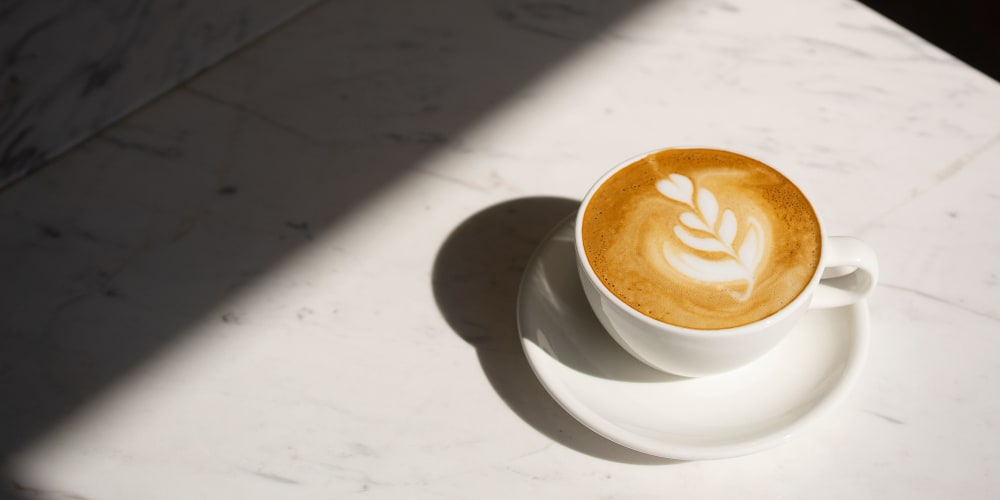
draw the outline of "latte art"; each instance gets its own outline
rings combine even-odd
[[[724,209],[720,218],[718,201],[713,193],[705,188],[695,189],[691,180],[686,176],[674,173],[656,183],[657,190],[668,198],[686,205],[692,210],[679,215],[679,224],[674,226],[674,234],[690,251],[678,249],[668,241],[663,244],[663,253],[666,260],[676,269],[692,279],[707,282],[746,281],[747,285],[744,292],[735,297],[741,301],[747,300],[752,292],[757,269],[764,252],[764,245],[767,239],[763,237],[760,223],[751,216],[746,218],[744,237],[738,249],[733,246],[739,229],[736,216],[731,209]],[[724,255],[722,259],[701,257],[699,253]],[[696,235],[692,231],[709,237]]]
[[[675,149],[656,152],[625,167],[606,180],[588,201],[582,226],[582,241],[587,258],[596,275],[614,295],[639,312],[664,322],[693,329],[718,329],[743,325],[769,316],[793,300],[810,282],[819,264],[821,235],[816,215],[799,189],[781,174],[758,161],[729,152],[707,149]]]

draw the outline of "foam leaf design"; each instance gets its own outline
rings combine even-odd
[[[663,244],[664,257],[676,270],[695,280],[716,283],[738,281],[746,281],[746,287],[743,293],[733,293],[734,298],[745,301],[753,290],[757,268],[763,256],[763,231],[758,221],[750,215],[745,218],[742,241],[737,250],[734,246],[741,229],[736,214],[729,208],[722,210],[720,218],[720,206],[716,197],[709,189],[696,187],[689,177],[674,173],[656,183],[657,190],[669,199],[686,205],[690,210],[682,213],[679,217],[680,224],[674,225],[674,235],[689,251],[676,251],[670,241]]]
[[[715,228],[718,216],[718,203],[714,195],[708,189],[699,189],[697,193],[697,208],[701,213],[702,218],[709,227]]]
[[[726,252],[726,247],[718,239],[710,237],[708,238],[694,236],[693,234],[681,225],[677,225],[673,227],[676,236],[689,247],[704,251],[713,252]]]
[[[737,223],[735,215],[731,210],[727,209],[723,212],[722,220],[719,227],[718,234],[727,245],[732,246],[737,232]]]
[[[689,228],[706,232],[711,232],[708,226],[704,223],[702,219],[692,212],[686,212],[680,215],[680,221]]]
[[[675,269],[692,278],[709,282],[726,282],[747,280],[746,269],[738,262],[732,259],[718,260],[707,259],[688,253],[675,254],[664,248],[664,254],[666,259]]]
[[[669,175],[666,179],[661,179],[656,183],[656,187],[660,193],[671,199],[688,205],[692,205],[694,187],[692,181],[687,177],[683,175],[674,173]]]
[[[748,269],[755,269],[762,257],[762,247],[759,234],[760,230],[759,226],[754,219],[750,218],[751,223],[748,228],[747,233],[741,246],[738,253],[739,259]]]

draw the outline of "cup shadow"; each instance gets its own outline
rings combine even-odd
[[[672,464],[679,461],[649,455],[621,446],[593,432],[570,415],[549,395],[534,374],[520,344],[517,321],[518,288],[532,255],[556,225],[577,210],[580,201],[555,197],[529,197],[510,200],[486,208],[466,219],[447,237],[437,255],[432,274],[432,286],[437,304],[446,320],[458,335],[476,348],[479,361],[494,390],[517,415],[534,428],[560,444],[597,458],[624,463],[650,465]]]
[[[532,343],[552,361],[578,372],[602,379],[634,383],[664,383],[687,380],[682,376],[665,373],[645,365],[623,349],[603,327],[591,308],[581,283],[575,256],[574,220],[572,216],[561,221],[537,249],[522,276],[517,307],[519,332],[523,341]]]

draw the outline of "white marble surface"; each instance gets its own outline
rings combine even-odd
[[[317,0],[271,2],[264,0],[202,0],[194,2],[167,0],[105,0],[82,2],[69,0],[5,1],[0,7],[0,161],[0,188],[81,142],[137,108],[304,10]]]
[[[997,498],[1000,494],[1000,375],[1000,236],[994,228],[1000,200],[1000,85],[851,0],[664,1],[551,3],[347,0],[324,3],[0,194],[0,386],[4,488],[22,498],[733,498]],[[874,244],[882,262],[882,282],[871,299],[872,338],[867,365],[846,402],[783,445],[754,455],[715,461],[673,463],[610,444],[574,421],[545,394],[529,370],[517,343],[513,314],[517,281],[532,249],[602,172],[621,159],[661,145],[702,144],[738,149],[784,168],[818,204],[832,233],[855,234]]]

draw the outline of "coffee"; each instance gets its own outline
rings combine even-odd
[[[817,271],[821,250],[821,230],[814,210],[799,189],[780,173],[758,161],[733,153],[710,149],[672,149],[655,152],[619,170],[598,187],[586,206],[582,223],[582,241],[586,257],[596,275],[612,293],[635,310],[662,322],[693,329],[721,329],[740,326],[768,317],[795,299],[806,287]]]

